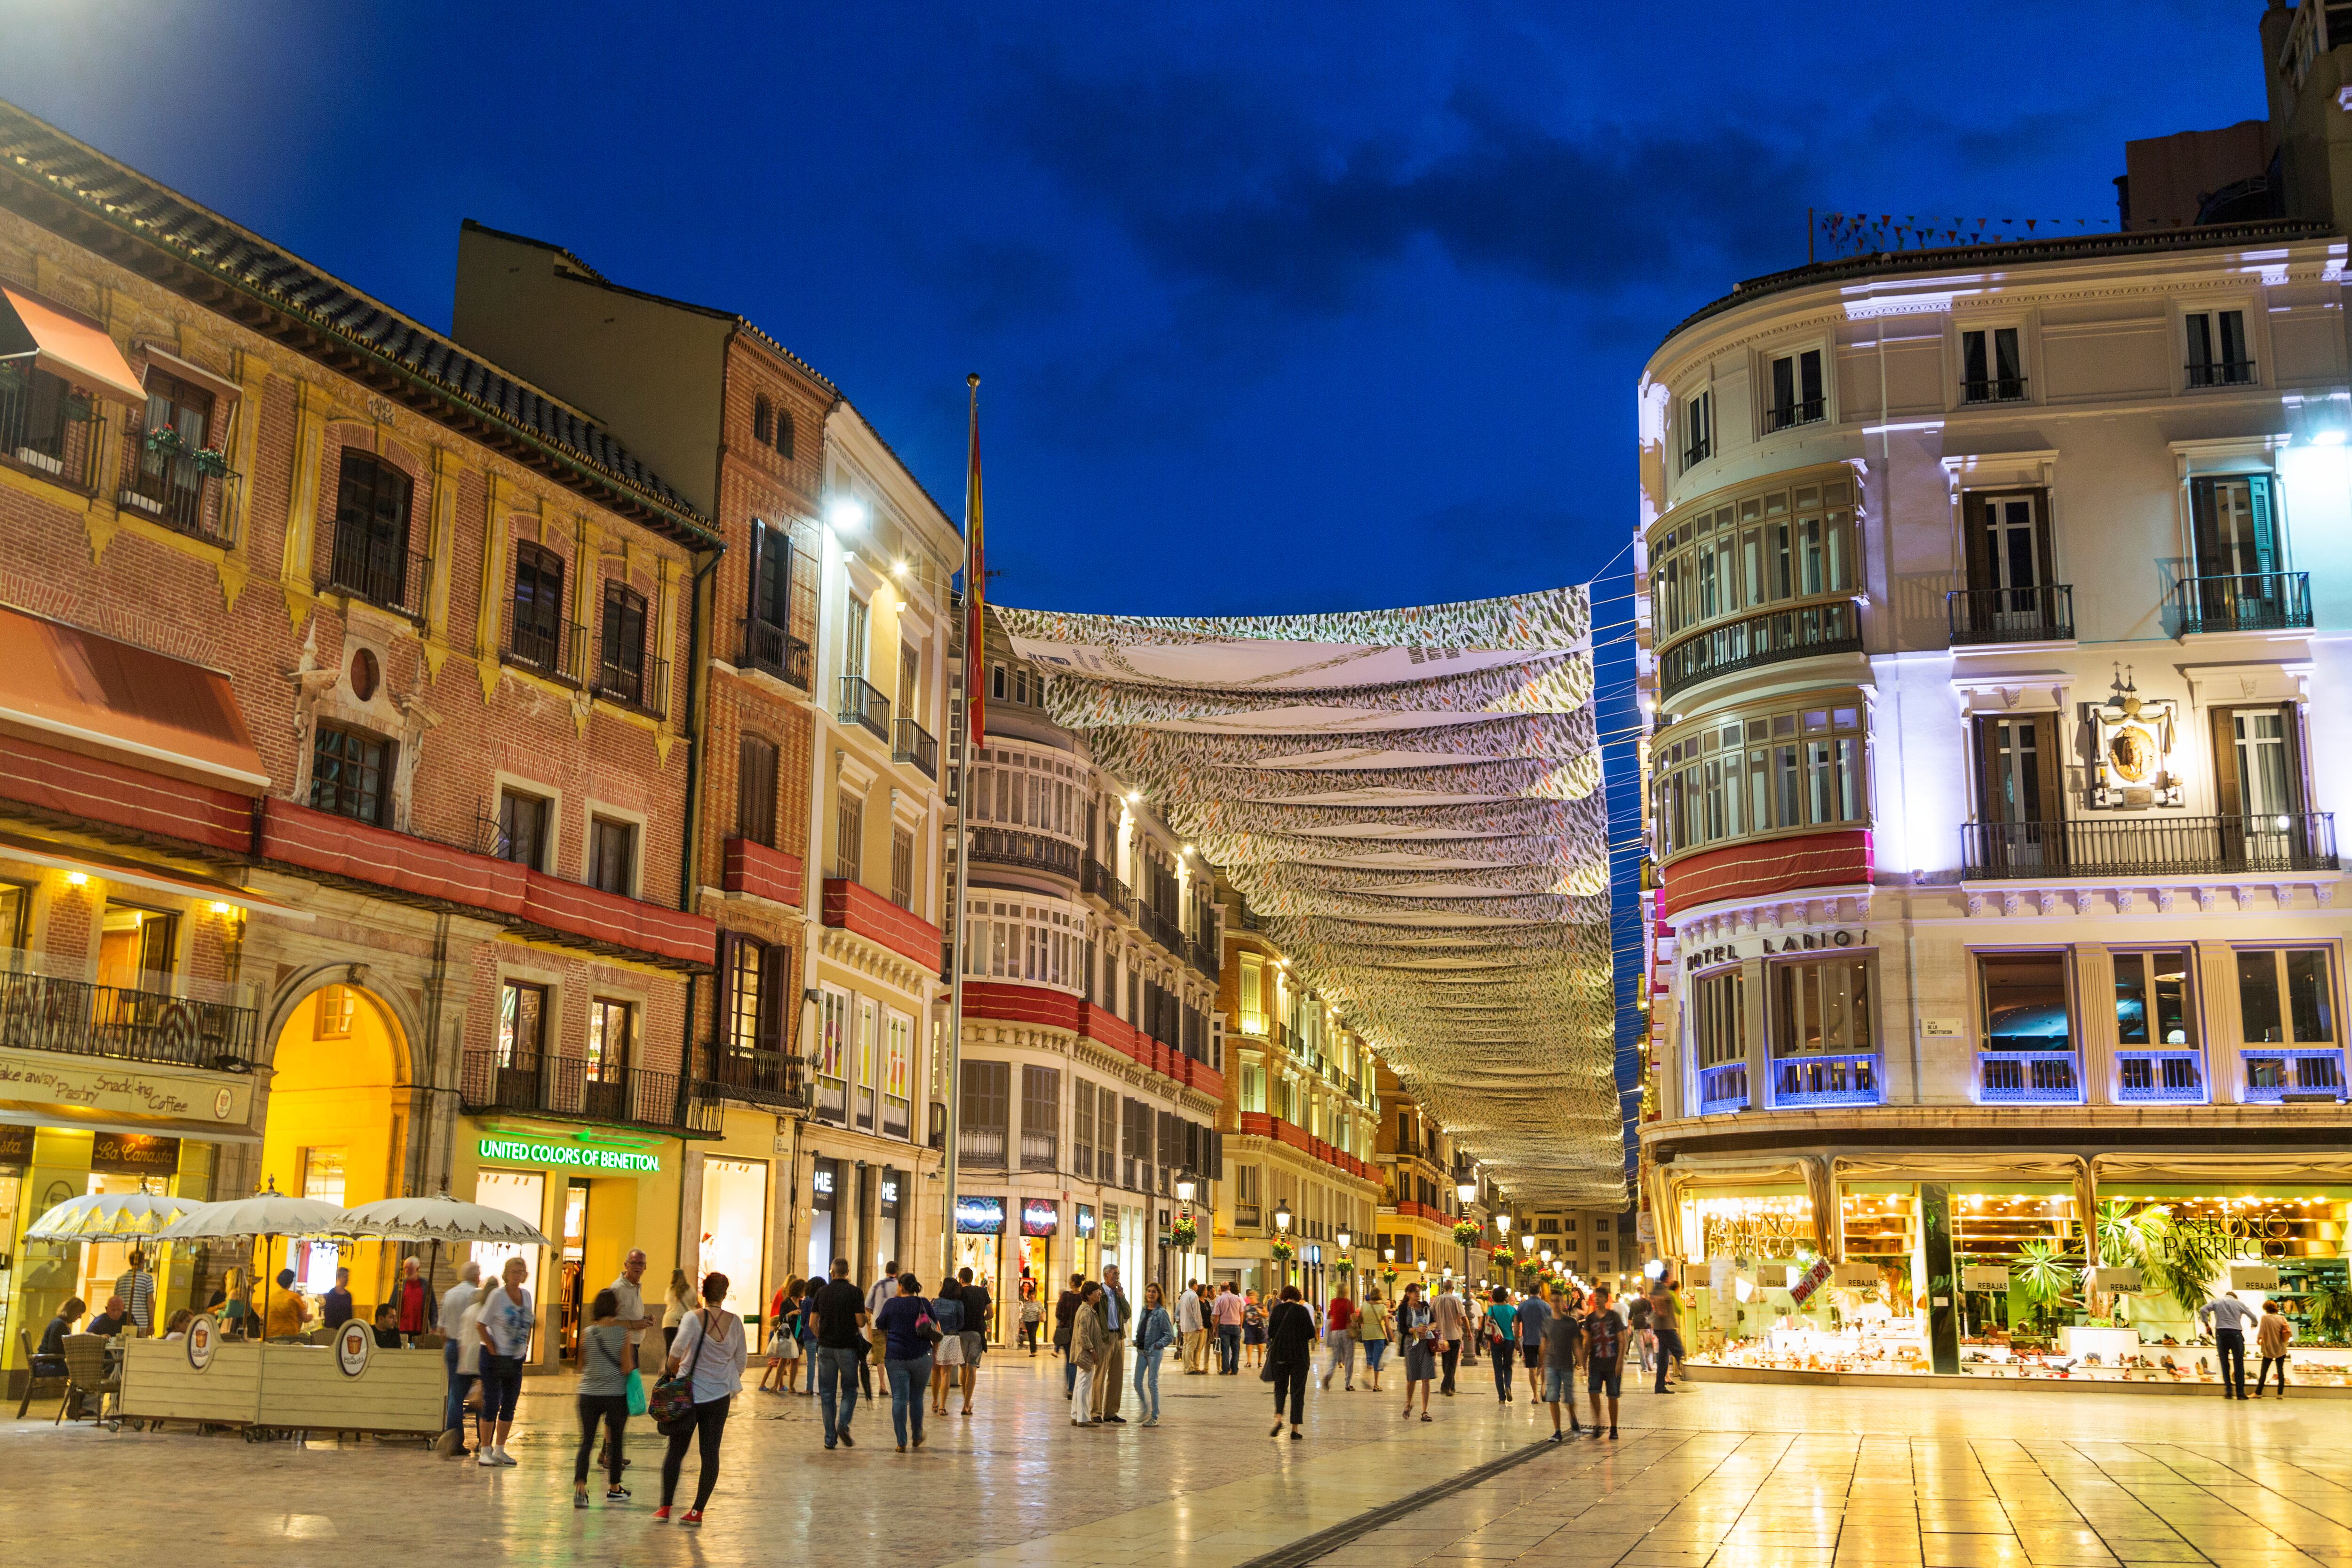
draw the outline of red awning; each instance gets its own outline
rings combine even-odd
[[[6,319],[0,319],[0,358],[33,357],[36,366],[87,389],[97,395],[143,408],[147,397],[142,383],[101,324],[77,312],[41,300],[14,288],[0,286],[0,300],[5,300]]]
[[[185,661],[13,610],[0,609],[0,728],[53,746],[253,795],[266,792],[269,780],[226,677]]]

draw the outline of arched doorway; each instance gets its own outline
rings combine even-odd
[[[408,1121],[409,1054],[404,1033],[388,1005],[362,987],[334,983],[293,1003],[274,1042],[260,1176],[282,1194],[319,1197],[346,1207],[398,1194]],[[387,1284],[383,1260],[393,1249],[380,1244],[336,1245],[280,1240],[263,1266],[273,1274],[283,1267],[295,1268],[302,1292],[315,1304],[333,1284],[338,1266],[350,1266],[354,1303],[361,1315],[371,1313]]]

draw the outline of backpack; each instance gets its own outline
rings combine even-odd
[[[1585,1333],[1589,1348],[1589,1359],[1595,1364],[1612,1363],[1619,1359],[1621,1336],[1624,1329],[1623,1321],[1612,1308],[1591,1313],[1584,1321]]]

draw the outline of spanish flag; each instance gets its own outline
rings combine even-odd
[[[967,747],[975,749],[984,744],[985,672],[987,668],[984,640],[984,587],[985,580],[981,454],[978,431],[977,392],[980,378],[976,373],[968,375],[970,395],[969,467],[966,501],[967,554],[965,592],[968,620],[963,664],[968,713]]]

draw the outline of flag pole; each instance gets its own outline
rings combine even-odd
[[[960,1058],[963,1018],[967,889],[970,843],[965,827],[969,796],[971,759],[974,745],[971,719],[976,679],[985,665],[984,648],[975,645],[981,620],[980,560],[975,546],[977,485],[977,405],[979,374],[968,374],[970,456],[963,519],[964,586],[961,739],[954,762],[956,786],[954,826],[955,861],[950,925],[950,984],[944,1140],[942,1157],[943,1198],[942,1243],[945,1278],[952,1278],[956,1268],[957,1158],[961,1105]],[[987,1281],[992,1300],[995,1281]]]

